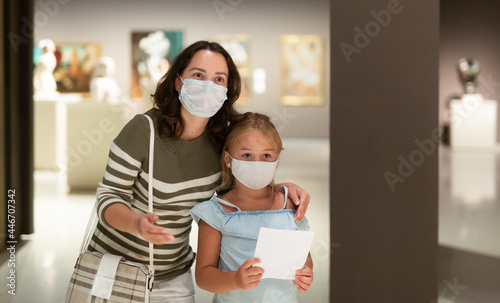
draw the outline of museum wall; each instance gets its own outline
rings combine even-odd
[[[447,124],[450,120],[448,105],[450,99],[461,95],[464,89],[459,79],[456,66],[458,59],[468,57],[475,59],[481,64],[481,70],[478,79],[479,89],[484,98],[500,101],[500,41],[499,37],[500,27],[500,19],[498,15],[500,11],[500,2],[491,0],[468,1],[464,0],[441,0],[440,49],[440,90],[439,94],[440,106],[440,125]],[[500,132],[500,124],[497,124],[497,142]],[[464,113],[464,117],[459,117],[464,119],[468,113]]]
[[[184,45],[203,39],[213,40],[216,34],[246,34],[250,36],[251,69],[265,68],[267,91],[260,95],[253,94],[250,104],[241,106],[241,111],[257,111],[270,114],[283,137],[302,137],[329,138],[329,90],[327,85],[324,86],[324,104],[317,106],[283,106],[280,100],[280,36],[286,34],[311,35],[319,35],[323,38],[325,59],[324,83],[329,83],[329,5],[328,0],[314,1],[291,0],[283,1],[248,0],[186,1],[181,0],[159,1],[107,0],[103,1],[91,0],[85,1],[57,0],[59,1],[36,1],[35,26],[35,42],[48,37],[57,43],[82,42],[96,42],[102,45],[102,55],[113,57],[116,62],[115,78],[124,93],[129,95],[131,86],[131,32],[160,30],[173,31],[179,30],[183,32]]]

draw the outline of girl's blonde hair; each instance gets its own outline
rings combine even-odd
[[[220,190],[225,191],[234,188],[236,183],[231,171],[226,165],[224,160],[226,151],[229,152],[236,143],[240,135],[245,132],[251,130],[257,130],[268,139],[273,149],[279,154],[283,149],[282,142],[278,132],[268,116],[263,114],[247,112],[238,117],[233,124],[230,132],[227,137],[223,148],[221,157],[222,173],[222,182],[220,186]],[[274,179],[268,186],[272,193],[274,190]]]

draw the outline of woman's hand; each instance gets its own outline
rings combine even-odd
[[[146,214],[142,215],[138,218],[138,228],[139,232],[144,238],[144,239],[150,243],[158,245],[174,240],[176,238],[172,234],[168,233],[166,229],[153,224],[160,218],[158,216],[151,213]]]
[[[288,183],[280,183],[275,186],[280,186],[285,185],[288,189],[288,196],[293,202],[297,207],[298,205],[296,212],[294,216],[294,221],[301,221],[305,215],[308,206],[310,202],[310,196],[308,192],[304,190],[296,184],[287,182]]]
[[[310,286],[313,280],[313,272],[311,268],[306,265],[301,270],[297,270],[296,273],[296,277],[294,281],[295,284],[300,293],[306,293],[306,292]]]
[[[252,258],[245,261],[239,268],[236,272],[236,282],[238,287],[244,290],[252,289],[258,286],[264,272],[263,268],[259,267],[253,267],[254,264],[260,263],[260,259],[256,258]]]

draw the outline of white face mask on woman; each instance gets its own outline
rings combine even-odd
[[[272,182],[274,178],[278,160],[273,162],[259,161],[244,161],[235,159],[230,156],[232,160],[231,169],[233,176],[241,183],[247,187],[256,190],[260,189],[268,185]]]
[[[211,81],[206,81],[191,79],[182,80],[184,84],[179,95],[179,99],[181,103],[188,112],[195,116],[202,117],[211,117],[215,115],[223,105],[225,100],[227,99],[227,88],[223,86],[218,85]]]

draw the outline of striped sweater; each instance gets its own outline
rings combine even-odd
[[[214,148],[206,132],[194,140],[186,141],[179,139],[162,139],[155,128],[154,184],[153,212],[160,217],[156,224],[164,228],[175,236],[175,240],[162,245],[154,245],[155,280],[166,280],[187,272],[194,261],[194,253],[188,242],[192,220],[190,209],[195,205],[211,198],[221,177],[220,156]],[[108,162],[103,179],[99,184],[97,192],[97,212],[99,220],[88,249],[108,253],[122,255],[131,261],[149,264],[148,244],[141,235],[118,231],[104,221],[104,212],[111,204],[122,203],[136,213],[143,214],[148,211],[148,157],[150,128],[146,117],[138,114],[126,125],[111,145]],[[152,117],[156,127],[157,110],[153,109],[145,113]]]

